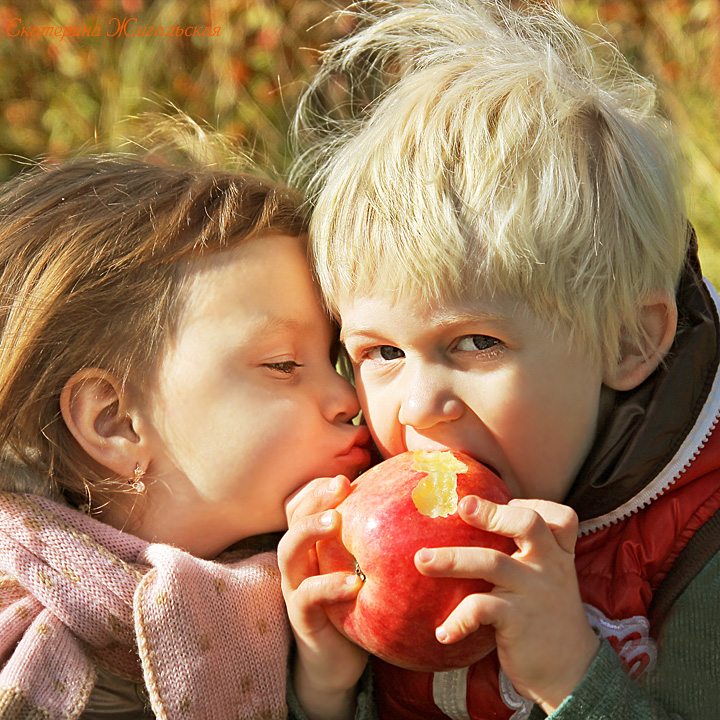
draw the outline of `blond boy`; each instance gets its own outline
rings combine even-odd
[[[468,669],[430,676],[374,663],[377,706],[382,718],[623,719],[716,718],[718,703],[720,544],[714,516],[720,504],[720,434],[713,432],[720,412],[716,293],[702,281],[684,211],[674,140],[656,109],[652,84],[632,71],[614,48],[595,42],[543,2],[515,9],[491,0],[434,0],[383,5],[330,53],[307,102],[340,70],[361,86],[369,66],[394,78],[362,115],[320,141],[322,165],[311,186],[318,192],[311,230],[316,270],[329,305],[340,321],[363,410],[378,448],[386,458],[406,450],[451,448],[465,451],[498,472],[517,499],[506,507],[468,498],[460,510],[468,523],[515,538],[517,551],[511,558],[481,549],[427,548],[416,555],[416,567],[424,574],[485,577],[496,585],[491,593],[467,597],[436,631],[440,642],[454,643],[483,623],[496,628],[497,653]],[[294,509],[320,535],[337,530],[338,518],[320,529],[322,483]],[[297,607],[319,602],[299,584]],[[678,567],[689,573],[679,584]]]

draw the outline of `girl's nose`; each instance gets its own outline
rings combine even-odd
[[[326,419],[331,422],[350,422],[360,411],[360,406],[355,389],[352,384],[333,369],[324,382],[321,390],[325,397],[323,408],[323,412]]]

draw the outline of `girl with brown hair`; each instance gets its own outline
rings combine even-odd
[[[305,219],[292,192],[252,175],[156,164],[121,155],[81,159],[23,174],[0,190],[0,658],[0,716],[4,718],[286,718],[288,713],[285,688],[289,636],[273,539],[268,534],[286,529],[285,500],[315,476],[355,475],[367,462],[367,430],[350,424],[359,409],[353,390],[334,368],[335,332],[319,300],[306,260]],[[310,715],[314,697],[300,697]]]

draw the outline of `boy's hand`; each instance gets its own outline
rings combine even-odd
[[[499,663],[518,692],[537,703],[550,715],[580,682],[599,649],[599,640],[589,625],[581,601],[574,562],[574,551],[578,527],[577,516],[569,507],[542,500],[513,500],[507,505],[499,505],[473,497],[465,497],[459,506],[464,521],[478,528],[513,538],[519,548],[512,556],[482,548],[441,548],[419,551],[415,558],[418,570],[428,576],[481,577],[496,585],[490,593],[467,596],[436,631],[440,642],[452,643],[460,640],[484,623],[495,626]]]
[[[341,515],[332,509],[350,493],[350,481],[342,475],[334,478],[320,478],[310,483],[288,502],[286,509],[289,528],[281,540],[278,549],[279,566],[282,574],[282,588],[297,646],[297,654],[293,671],[295,692],[307,715],[314,720],[331,720],[353,717],[356,697],[356,685],[366,665],[368,654],[339,633],[329,620],[323,606],[329,603],[352,600],[363,585],[357,575],[348,576],[342,573],[319,574],[315,545],[317,541],[334,536],[341,530]]]

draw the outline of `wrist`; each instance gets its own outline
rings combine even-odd
[[[562,676],[560,682],[547,687],[543,692],[541,697],[534,700],[548,716],[555,712],[558,708],[574,691],[583,680],[598,654],[601,646],[601,640],[592,632],[592,636],[588,636],[587,641],[583,644],[583,648],[576,657],[576,661],[572,665],[572,670]]]
[[[328,683],[326,677],[319,681],[314,674],[307,672],[306,668],[300,663],[296,663],[293,675],[293,684],[296,698],[303,709],[309,720],[352,720],[355,715],[358,689],[356,684],[346,688],[333,686]]]

